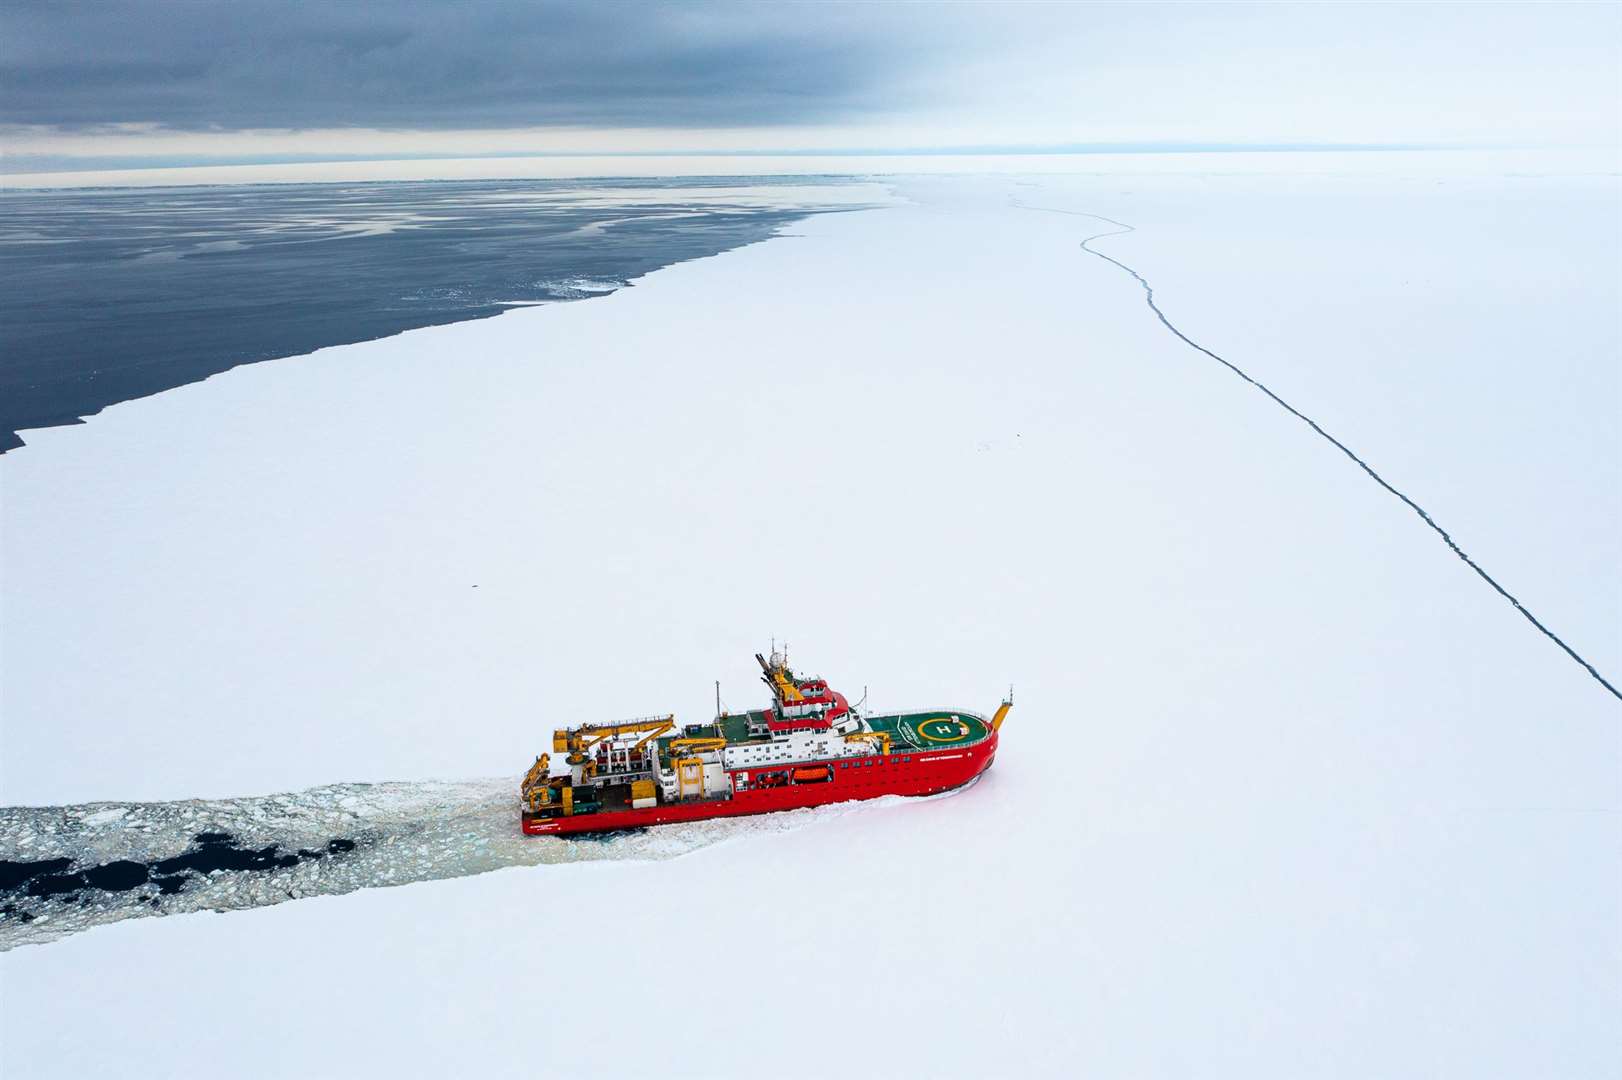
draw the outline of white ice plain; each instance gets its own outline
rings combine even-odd
[[[705,717],[716,677],[731,704],[753,700],[749,655],[775,632],[802,663],[880,705],[992,705],[1011,680],[1019,698],[993,772],[954,798],[859,808],[794,830],[741,835],[672,860],[540,866],[237,912],[130,921],[0,956],[0,1073],[69,1076],[130,1065],[158,1075],[481,1076],[512,1068],[699,1076],[1600,1076],[1622,1071],[1614,1020],[1622,1011],[1622,709],[1387,494],[1265,398],[1164,332],[1123,273],[1077,249],[1091,225],[1014,203],[1097,211],[1139,228],[1103,246],[1153,279],[1162,305],[1188,334],[1264,378],[1427,507],[1482,564],[1609,677],[1622,671],[1622,445],[1618,445],[1617,192],[1614,178],[1100,177],[903,181],[904,207],[815,218],[764,244],[662,271],[615,295],[251,366],[47,432],[4,459],[4,803],[237,796],[364,780],[452,779],[520,771],[553,724],[662,711]]]

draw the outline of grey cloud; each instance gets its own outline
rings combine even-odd
[[[82,129],[117,123],[152,123],[179,130],[324,127],[485,128],[556,124],[650,126],[723,126],[806,122],[862,115],[899,68],[929,61],[930,26],[895,9],[872,6],[514,2],[510,0],[406,0],[385,4],[275,0],[204,2],[13,0],[0,7],[0,123]]]

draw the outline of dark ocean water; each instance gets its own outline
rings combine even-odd
[[[244,364],[390,335],[407,329],[491,316],[513,302],[574,300],[608,292],[649,271],[766,238],[781,226],[809,213],[850,206],[806,202],[803,180],[667,180],[451,182],[283,185],[4,193],[0,202],[0,452],[21,445],[18,429],[72,423],[116,402],[153,394]]]

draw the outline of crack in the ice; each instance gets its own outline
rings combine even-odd
[[[1136,231],[1135,227],[1100,214],[1031,205],[1016,199],[1011,201],[1016,208],[1091,218],[1118,227],[1113,230],[1088,236],[1079,243],[1082,249],[1127,273],[1142,287],[1147,305],[1164,327],[1188,346],[1218,362],[1294,416],[1339,450],[1380,486],[1407,506],[1472,570],[1506,600],[1531,624],[1581,666],[1612,695],[1622,701],[1622,693],[1591,664],[1529,611],[1524,604],[1482,568],[1424,508],[1390,483],[1347,446],[1264,384],[1233,363],[1190,338],[1172,323],[1155,301],[1153,288],[1146,278],[1129,265],[1090,246],[1095,241]]]

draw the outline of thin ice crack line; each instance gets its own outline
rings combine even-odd
[[[1423,507],[1387,481],[1360,457],[1311,418],[1295,408],[1265,385],[1234,364],[1191,339],[1173,324],[1155,302],[1153,288],[1148,280],[1127,264],[1090,246],[1093,241],[1134,232],[1135,227],[1098,214],[1034,206],[1014,200],[1016,208],[1092,218],[1118,227],[1114,230],[1089,236],[1079,243],[1082,249],[1128,273],[1143,289],[1147,305],[1164,327],[1188,346],[1218,362],[1298,419],[1339,450],[1380,486],[1407,506],[1472,570],[1506,600],[1531,624],[1581,666],[1612,695],[1622,701],[1622,693],[1591,664],[1529,611],[1522,603],[1469,556]]]

